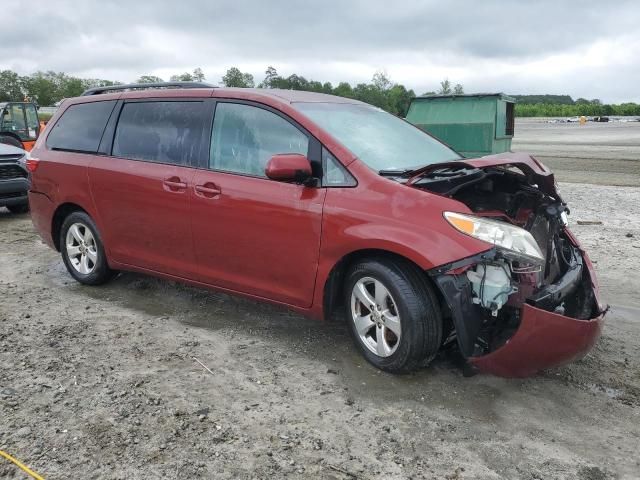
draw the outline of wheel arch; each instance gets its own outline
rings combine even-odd
[[[408,265],[421,274],[437,296],[440,308],[445,305],[440,291],[420,265],[410,258],[390,250],[375,248],[367,248],[353,251],[340,258],[333,266],[329,273],[323,286],[322,306],[324,318],[328,320],[342,303],[342,298],[341,291],[343,290],[346,273],[352,265],[365,259],[370,259],[375,260],[384,259]]]
[[[60,232],[64,221],[67,216],[73,212],[80,211],[85,213],[90,216],[89,212],[78,204],[70,202],[66,202],[58,206],[53,214],[51,230],[52,240],[57,251],[60,251]]]

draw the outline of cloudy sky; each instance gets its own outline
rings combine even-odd
[[[209,82],[217,84],[228,67],[236,66],[262,80],[266,66],[273,65],[281,75],[298,74],[314,80],[353,83],[369,81],[376,70],[384,69],[392,79],[420,93],[436,89],[441,78],[464,84],[466,91],[503,91],[509,93],[552,93],[599,99],[611,103],[640,100],[640,2],[634,0],[520,1],[345,0],[341,1],[241,0],[31,0],[25,10],[24,2],[3,2],[3,25],[0,31],[0,69],[12,69],[24,75],[39,70],[63,71],[76,76],[131,81],[144,74],[165,77],[201,66]]]

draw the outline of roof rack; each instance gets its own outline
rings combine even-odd
[[[81,96],[85,96],[96,95],[115,91],[141,89],[164,88],[217,88],[214,86],[204,82],[159,82],[157,83],[145,83],[123,84],[108,86],[90,88],[83,92]]]

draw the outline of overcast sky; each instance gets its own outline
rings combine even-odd
[[[495,91],[526,94],[549,93],[601,99],[609,103],[640,100],[640,2],[632,0],[528,1],[523,0],[439,1],[366,0],[362,1],[196,0],[76,0],[31,0],[27,5],[21,1],[2,2],[3,25],[0,31],[0,69],[12,69],[24,75],[39,70],[63,71],[76,76],[131,81],[144,74],[167,77],[201,66],[209,82],[216,84],[231,65],[253,74],[257,82],[263,79],[265,67],[272,64],[283,77],[295,73],[313,80],[356,83],[369,81],[376,70],[384,69],[392,80],[415,90],[417,94],[436,89],[441,78],[464,84],[466,92]]]

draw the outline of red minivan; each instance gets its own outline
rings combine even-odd
[[[119,271],[135,271],[276,303],[322,319],[340,309],[361,352],[375,367],[394,372],[413,370],[428,363],[445,343],[454,341],[472,369],[507,376],[523,376],[582,357],[599,338],[604,314],[591,262],[567,227],[568,209],[555,188],[554,176],[542,163],[529,155],[510,153],[468,160],[413,125],[370,105],[350,99],[299,91],[218,88],[197,84],[168,84],[145,88],[138,84],[94,89],[63,103],[32,151],[30,203],[34,224],[45,242],[60,252],[70,275],[83,284],[99,285]]]

